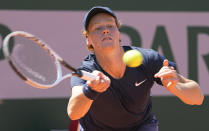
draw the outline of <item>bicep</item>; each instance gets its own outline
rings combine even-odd
[[[75,120],[79,119],[85,115],[89,109],[93,101],[89,99],[83,94],[82,90],[83,86],[82,85],[80,86],[76,86],[72,87],[72,95],[69,101],[68,105],[68,109],[67,109],[69,117],[73,120]]]

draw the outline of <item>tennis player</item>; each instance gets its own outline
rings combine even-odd
[[[94,80],[90,81],[86,81],[76,77],[71,77],[72,95],[69,101],[67,110],[70,118],[73,120],[79,120],[81,131],[154,131],[158,131],[158,121],[152,111],[151,88],[155,82],[165,87],[170,92],[175,95],[185,103],[191,105],[201,105],[203,101],[204,97],[200,90],[199,85],[194,81],[188,79],[177,73],[175,63],[169,61],[154,50],[130,46],[121,46],[121,35],[119,31],[120,24],[116,16],[112,10],[106,7],[97,6],[89,10],[84,17],[84,27],[85,31],[83,32],[86,38],[86,44],[91,53],[84,59],[80,68],[80,69],[94,73],[98,77]],[[137,50],[141,52],[144,58],[142,65],[135,68],[127,67],[122,60],[124,52],[133,49]]]

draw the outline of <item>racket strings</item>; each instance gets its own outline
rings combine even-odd
[[[55,57],[50,53],[49,49],[45,46],[43,42],[33,37],[29,37],[23,36],[25,37],[19,36],[15,36],[14,39],[14,47],[10,57],[12,62],[19,72],[21,72],[23,76],[24,76],[34,82],[39,83],[44,85],[48,85],[53,84],[56,80],[58,75],[57,73],[57,69]]]

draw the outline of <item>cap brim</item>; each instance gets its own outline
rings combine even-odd
[[[90,22],[91,18],[97,14],[102,13],[106,13],[112,16],[116,19],[117,19],[115,14],[113,12],[113,10],[112,12],[109,8],[105,7],[96,7],[92,8],[85,16],[84,21],[84,26],[85,30],[87,30],[89,22]]]

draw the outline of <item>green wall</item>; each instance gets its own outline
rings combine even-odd
[[[7,100],[1,101],[0,108],[0,131],[50,131],[50,129],[68,129],[69,124],[70,120],[66,112],[67,104],[69,99],[64,98],[62,99],[42,99],[20,100]],[[205,100],[202,106],[190,106],[183,103],[176,97],[169,97],[163,96],[165,97],[153,97],[153,108],[154,112],[159,120],[160,124],[159,127],[160,131],[209,131],[209,112],[208,108],[209,96],[205,97]]]
[[[87,10],[93,6],[98,5],[107,6],[113,9],[114,10],[131,11],[135,10],[136,11],[209,11],[209,6],[208,8],[209,1],[207,0],[183,0],[179,1],[169,0],[130,0],[132,1],[124,0],[73,0],[59,0],[61,1],[55,0],[1,0],[0,9],[18,9],[23,10],[21,9],[32,10]]]
[[[153,100],[153,108],[154,112],[159,120],[160,123],[159,127],[160,131],[209,131],[209,109],[208,111],[209,106],[208,102],[209,102],[209,96],[205,97],[204,103],[200,106],[193,106],[187,105],[183,103],[176,97],[154,97]]]
[[[0,108],[0,131],[50,131],[50,129],[67,129],[70,122],[70,120],[67,114],[67,104],[68,100],[66,99],[30,99],[24,100],[5,100],[1,101]]]

